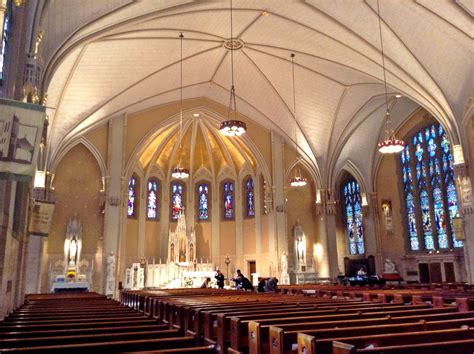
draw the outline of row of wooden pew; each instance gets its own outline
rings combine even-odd
[[[326,292],[314,285],[313,290],[322,290],[305,296],[303,291],[297,295],[244,292],[213,289],[181,289],[150,291],[125,291],[121,293],[121,302],[148,317],[167,324],[171,328],[177,329],[185,335],[197,337],[200,343],[216,342],[216,352],[221,353],[333,353],[341,354],[366,353],[388,353],[392,354],[411,353],[474,353],[474,311],[470,311],[470,297],[456,297],[451,301],[446,299],[459,295],[467,295],[458,290],[437,292],[432,291],[424,292],[416,290],[411,296],[408,292],[392,293],[387,290],[377,294],[369,291],[357,296],[358,290],[354,289],[354,297],[344,295],[344,291],[351,291],[351,287],[341,287],[335,295],[316,296]]]
[[[49,294],[28,296],[24,305],[19,308],[8,316],[0,324],[0,353],[120,353],[124,352],[153,353],[214,353],[214,343],[210,342],[202,345],[197,345],[196,337],[191,335],[183,335],[179,328],[172,328],[167,324],[146,316],[133,309],[95,293],[83,293],[81,294]]]

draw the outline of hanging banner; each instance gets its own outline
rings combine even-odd
[[[48,236],[53,216],[55,204],[53,202],[41,201],[35,201],[30,217],[28,232],[31,234],[39,236]]]
[[[38,105],[0,98],[0,178],[11,178],[15,179],[30,178],[34,175],[36,164],[43,128],[45,116],[45,107]]]

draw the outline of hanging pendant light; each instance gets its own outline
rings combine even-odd
[[[231,85],[229,105],[227,117],[227,120],[223,121],[220,126],[220,130],[221,134],[231,137],[243,135],[246,131],[246,126],[245,122],[241,121],[236,118],[237,111],[236,104],[236,99],[234,81],[234,68],[233,51],[240,48],[231,46],[229,49],[231,56]],[[230,43],[234,43],[233,32],[233,19],[232,12],[233,14],[232,0],[230,0],[230,24],[231,34]],[[234,117],[231,119],[232,112]]]
[[[294,177],[290,179],[290,185],[293,187],[301,187],[306,186],[307,182],[306,178],[302,177],[298,164],[299,158],[298,153],[297,134],[297,130],[298,122],[297,124],[296,106],[295,79],[294,60],[295,54],[293,53],[291,54],[292,66],[292,73],[293,95],[293,112],[295,123],[295,156],[296,160],[295,175]]]
[[[380,43],[381,47],[382,61],[384,83],[386,112],[385,119],[385,126],[384,137],[382,141],[378,143],[378,151],[383,154],[388,154],[399,153],[404,149],[405,145],[404,141],[396,138],[394,130],[392,127],[392,123],[388,103],[388,98],[386,76],[385,61],[383,45],[382,34],[381,20],[380,13],[379,0],[377,0],[377,10],[379,25]]]
[[[183,39],[184,37],[182,33],[179,34],[180,42],[181,53],[180,66],[180,119],[179,142],[179,149],[180,157],[179,162],[172,172],[172,177],[178,179],[187,179],[189,176],[189,170],[181,166],[182,158],[182,131],[183,109]]]

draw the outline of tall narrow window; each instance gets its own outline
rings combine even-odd
[[[207,183],[200,183],[197,188],[198,196],[197,195],[198,205],[198,220],[205,221],[209,220],[209,184]]]
[[[171,183],[171,219],[173,220],[177,220],[183,210],[184,206],[184,186],[181,182],[175,181]]]
[[[147,219],[150,220],[158,220],[158,180],[155,178],[149,178],[147,186]]]
[[[402,178],[409,242],[409,246],[412,251],[424,250],[447,250],[453,247],[463,247],[463,242],[457,240],[451,226],[451,219],[459,211],[455,185],[452,158],[449,141],[446,133],[440,124],[431,124],[413,135],[401,155],[401,162]],[[420,241],[420,236],[423,241],[421,248]],[[412,179],[412,172],[416,177]]]
[[[223,215],[224,219],[234,219],[234,183],[230,181],[227,181],[223,183]]]
[[[8,42],[10,33],[10,29],[11,17],[10,19],[11,9],[10,11],[11,6],[10,1],[7,1],[7,10],[6,10],[4,15],[3,32],[2,45],[0,59],[0,81],[4,79],[5,73],[5,64],[6,56],[8,49]]]
[[[245,181],[246,195],[246,216],[249,217],[254,217],[255,215],[255,200],[254,187],[254,183],[253,179],[249,176],[250,177],[247,177]]]
[[[349,251],[351,255],[364,254],[365,252],[362,217],[362,209],[360,188],[358,183],[352,178],[343,185],[343,201],[346,226],[346,232],[349,243]]]
[[[136,217],[137,215],[137,198],[138,182],[136,176],[132,176],[129,181],[128,188],[128,196],[127,213],[128,217]]]

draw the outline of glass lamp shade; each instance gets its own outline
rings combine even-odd
[[[378,151],[383,154],[387,154],[400,153],[404,148],[406,144],[404,141],[396,138],[393,130],[391,128],[390,130],[386,130],[384,136],[384,140],[378,143]]]
[[[296,176],[290,180],[290,185],[293,187],[302,187],[306,185],[307,183],[307,179],[300,176]]]
[[[179,167],[175,167],[172,172],[172,177],[178,179],[187,179],[189,176],[189,170],[178,166]]]
[[[221,134],[231,137],[235,136],[239,136],[245,133],[246,131],[246,125],[244,122],[237,120],[227,120],[221,123],[220,130]]]

